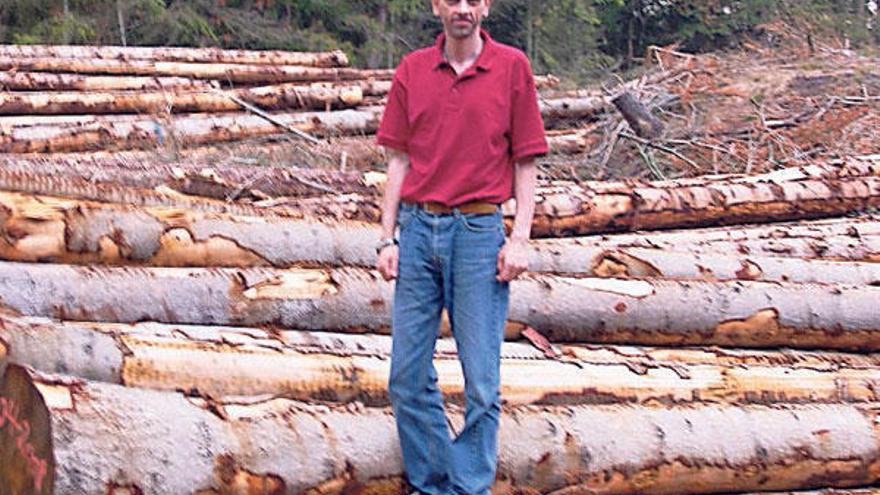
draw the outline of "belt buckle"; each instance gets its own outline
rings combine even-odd
[[[442,204],[433,202],[426,201],[419,204],[421,208],[425,212],[437,215],[444,215],[452,213],[452,208],[444,207]]]

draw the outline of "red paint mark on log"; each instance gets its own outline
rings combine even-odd
[[[37,492],[41,491],[44,479],[47,473],[47,461],[36,455],[34,447],[29,438],[31,430],[30,422],[24,419],[19,419],[19,406],[15,401],[4,397],[0,397],[0,430],[9,427],[14,438],[16,447],[20,455],[26,460],[29,471],[33,479],[34,488]]]
[[[626,303],[622,301],[620,301],[614,306],[614,310],[619,313],[622,313],[626,311],[627,307]]]

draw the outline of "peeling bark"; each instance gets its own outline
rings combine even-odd
[[[141,118],[137,120],[125,119],[114,121],[96,119],[96,123],[76,126],[41,125],[0,129],[0,152],[24,153],[43,152],[63,152],[97,150],[154,149],[174,144],[183,146],[232,141],[261,136],[283,134],[287,131],[256,115],[235,113],[180,116],[159,119]],[[347,110],[327,112],[304,112],[273,115],[276,119],[284,124],[318,136],[371,133],[377,129],[381,115],[381,108],[369,108],[360,110]]]
[[[38,92],[0,92],[0,114],[7,115],[97,114],[214,112],[241,112],[241,106],[229,96],[235,97],[266,110],[297,109],[327,110],[353,107],[363,102],[363,92],[360,86],[329,83],[314,83],[309,85],[286,84],[234,90],[218,91],[206,90],[202,91],[104,92]]]
[[[880,263],[848,262],[762,256],[727,255],[716,252],[684,252],[685,247],[677,247],[680,251],[638,248],[591,248],[585,247],[578,250],[568,249],[565,253],[534,249],[529,266],[535,271],[582,274],[594,277],[613,278],[659,278],[683,280],[748,280],[772,282],[866,285],[880,286]]]
[[[131,90],[152,91],[163,90],[170,91],[210,89],[211,85],[208,81],[177,77],[102,76],[90,76],[75,74],[55,74],[36,72],[0,72],[0,88],[6,91],[114,91]]]
[[[390,363],[391,337],[299,332],[269,332],[253,328],[174,326],[151,323],[135,325],[57,322],[38,318],[0,316],[0,337],[10,345],[9,362],[51,373],[64,373],[85,379],[160,390],[178,390],[209,397],[276,395],[297,399],[342,402],[359,401],[371,406],[388,406],[387,385]],[[880,362],[876,356],[863,357],[829,352],[814,356],[809,353],[744,351],[711,359],[712,349],[673,351],[611,347],[564,347],[565,360],[546,359],[542,352],[528,344],[506,343],[501,350],[501,398],[506,405],[554,405],[609,404],[671,405],[878,402],[880,379]],[[453,341],[441,339],[434,360],[440,388],[450,402],[461,405],[464,397],[463,380]]]
[[[35,375],[15,366],[8,367],[0,387],[5,402],[25,405],[17,410],[29,412],[18,421],[36,422],[34,415],[41,415],[48,427],[39,428],[28,443],[49,451],[56,462],[43,478],[58,492],[72,495],[102,492],[105,486],[116,481],[138,486],[144,493],[225,492],[234,478],[272,480],[278,493],[321,493],[320,487],[339,486],[333,493],[367,490],[382,494],[401,494],[406,487],[397,482],[402,474],[394,422],[389,409],[314,406],[275,397],[235,404],[186,397],[178,393],[150,391],[56,376]],[[493,493],[509,494],[530,490],[541,492],[582,493],[588,489],[610,494],[669,494],[775,490],[872,484],[878,478],[880,451],[875,413],[849,405],[700,407],[659,409],[633,406],[509,407],[501,418],[498,478]],[[0,482],[7,482],[20,471],[3,466]],[[111,451],[98,445],[102,438],[114,438]],[[452,426],[462,427],[458,411],[453,409]],[[173,437],[194,439],[190,442],[173,441]],[[27,469],[23,480],[34,483]]]
[[[580,234],[737,224],[829,217],[880,205],[880,178],[872,176],[845,178],[812,178],[776,180],[766,177],[756,177],[718,181],[705,186],[678,185],[673,182],[626,186],[607,184],[561,185],[557,188],[548,187],[538,192],[534,230],[542,235],[565,236]]]
[[[17,261],[158,266],[235,267],[272,266],[280,268],[336,265],[375,266],[374,246],[380,236],[378,226],[367,223],[265,215],[255,208],[235,207],[241,214],[221,213],[226,205],[220,202],[214,210],[156,206],[143,207],[0,192],[0,258]],[[880,260],[880,221],[868,220],[821,221],[811,225],[761,227],[656,233],[649,235],[621,235],[589,238],[533,240],[528,267],[533,271],[608,277],[653,277],[708,280],[749,280],[857,284],[877,284],[880,264],[809,259],[825,257],[850,260]],[[132,198],[122,196],[113,198],[121,202],[149,199],[142,194]],[[796,247],[807,252],[781,253],[779,247]],[[207,188],[212,182],[187,184],[188,188]],[[22,180],[28,187],[39,186],[40,181]],[[777,233],[791,234],[792,238],[775,238]],[[155,203],[165,202],[165,197],[157,194]],[[0,182],[10,176],[0,172]],[[757,254],[728,254],[747,251]]]
[[[165,61],[214,64],[293,65],[322,67],[343,67],[348,65],[348,58],[342,50],[323,52],[300,52],[276,50],[240,50],[215,48],[165,47],[90,46],[68,45],[1,45],[0,50],[0,57],[24,58],[85,59],[120,61],[141,60],[155,62]]]
[[[324,265],[344,262],[364,266],[374,265],[375,255],[373,248],[380,235],[375,226],[353,222],[327,222],[251,216],[238,216],[159,207],[146,208],[6,193],[0,193],[0,258],[9,260],[89,264],[93,263],[131,265],[180,266],[269,266],[284,267]]]
[[[350,80],[371,78],[380,79],[392,79],[393,70],[362,70],[351,68],[333,68],[311,67],[296,65],[270,65],[219,63],[158,62],[142,60],[95,59],[28,58],[0,56],[0,70],[6,70],[60,73],[184,77],[202,79],[212,79],[239,84],[265,84],[289,82]]]
[[[880,287],[745,282],[720,282],[579,278],[534,274],[512,283],[508,335],[514,339],[525,326],[533,327],[554,341],[664,345],[714,345],[843,349],[867,351],[880,349],[880,314],[876,310]],[[375,271],[351,268],[327,269],[214,269],[85,267],[4,262],[0,264],[0,297],[7,308],[28,316],[45,316],[68,320],[116,322],[156,321],[169,323],[259,326],[266,325],[297,329],[388,333],[393,284],[383,281]]]

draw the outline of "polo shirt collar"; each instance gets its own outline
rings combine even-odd
[[[483,41],[483,47],[481,52],[477,59],[474,63],[472,67],[482,71],[489,71],[494,60],[495,42],[484,28],[480,27],[480,35]],[[446,38],[445,33],[441,32],[437,37],[434,47],[434,54],[435,60],[434,65],[435,69],[450,65],[444,55],[444,46]]]

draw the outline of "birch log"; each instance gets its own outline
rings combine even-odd
[[[127,61],[138,60],[153,62],[162,62],[166,61],[213,64],[291,65],[322,67],[342,67],[348,65],[348,58],[342,50],[323,52],[300,52],[276,50],[241,50],[214,48],[168,47],[89,46],[69,45],[0,45],[0,57],[23,58],[86,59]]]
[[[234,113],[180,116],[158,119],[142,118],[135,120],[127,119],[105,122],[99,119],[95,123],[78,126],[41,125],[0,129],[0,152],[9,153],[58,152],[97,150],[153,149],[175,143],[181,146],[232,141],[275,134],[284,134],[289,132],[257,115]],[[303,112],[272,115],[278,122],[318,136],[372,133],[377,129],[381,115],[381,107],[359,110],[347,110],[328,112]]]
[[[56,376],[38,375],[10,365],[0,385],[5,424],[0,431],[10,448],[0,470],[0,482],[25,492],[73,495],[107,492],[114,488],[143,493],[228,493],[236,486],[250,493],[350,493],[405,494],[393,417],[388,409],[327,407],[270,397],[235,403],[188,398],[178,393],[150,391]],[[631,406],[524,407],[507,409],[500,422],[498,479],[492,492],[506,495],[525,491],[579,493],[595,490],[607,494],[670,494],[802,489],[811,487],[866,485],[877,481],[880,457],[875,412],[850,405],[706,407],[660,409]],[[459,414],[453,414],[451,425],[460,429]]]
[[[0,56],[0,70],[32,71],[38,72],[89,74],[182,77],[202,79],[212,79],[239,84],[261,84],[310,81],[330,81],[374,78],[379,79],[392,79],[393,70],[361,70],[350,68],[329,68],[292,65],[271,65],[220,63],[156,62],[145,60],[44,58],[35,57],[25,58]]]
[[[0,340],[8,350],[7,361],[51,373],[63,373],[81,378],[157,390],[185,390],[192,394],[215,397],[273,394],[296,399],[341,402],[359,401],[371,406],[388,406],[387,384],[390,367],[391,337],[301,332],[269,332],[253,328],[178,326],[151,323],[134,325],[60,322],[38,318],[0,316]],[[875,355],[863,356],[826,352],[822,353],[741,351],[721,358],[708,349],[662,350],[604,347],[587,348],[568,346],[560,349],[566,359],[549,359],[529,344],[506,343],[501,350],[501,395],[504,405],[640,404],[645,405],[675,405],[878,402],[880,379],[880,361]],[[464,397],[463,380],[453,341],[441,339],[434,360],[439,386],[449,402],[461,405]]]
[[[512,282],[508,334],[513,339],[524,327],[533,327],[554,341],[664,345],[710,345],[844,349],[864,351],[880,349],[880,312],[875,311],[880,287],[749,282],[722,282],[606,279],[535,275]],[[214,269],[85,267],[0,262],[0,296],[5,307],[24,315],[73,320],[116,322],[156,321],[170,323],[209,324],[257,326],[272,325],[285,328],[353,332],[388,332],[393,285],[371,271],[351,268],[329,269]]]
[[[37,72],[0,72],[0,89],[7,91],[113,91],[132,90],[151,91],[164,90],[168,91],[210,89],[210,82],[188,78],[176,77],[103,76],[91,76],[76,74],[56,74]]]
[[[214,90],[192,91],[80,92],[0,92],[0,115],[100,114],[214,112],[240,112],[241,107],[230,95],[266,110],[301,109],[325,110],[354,107],[363,101],[363,93],[360,86],[328,83],[314,83],[310,85],[286,84],[224,91]]]

